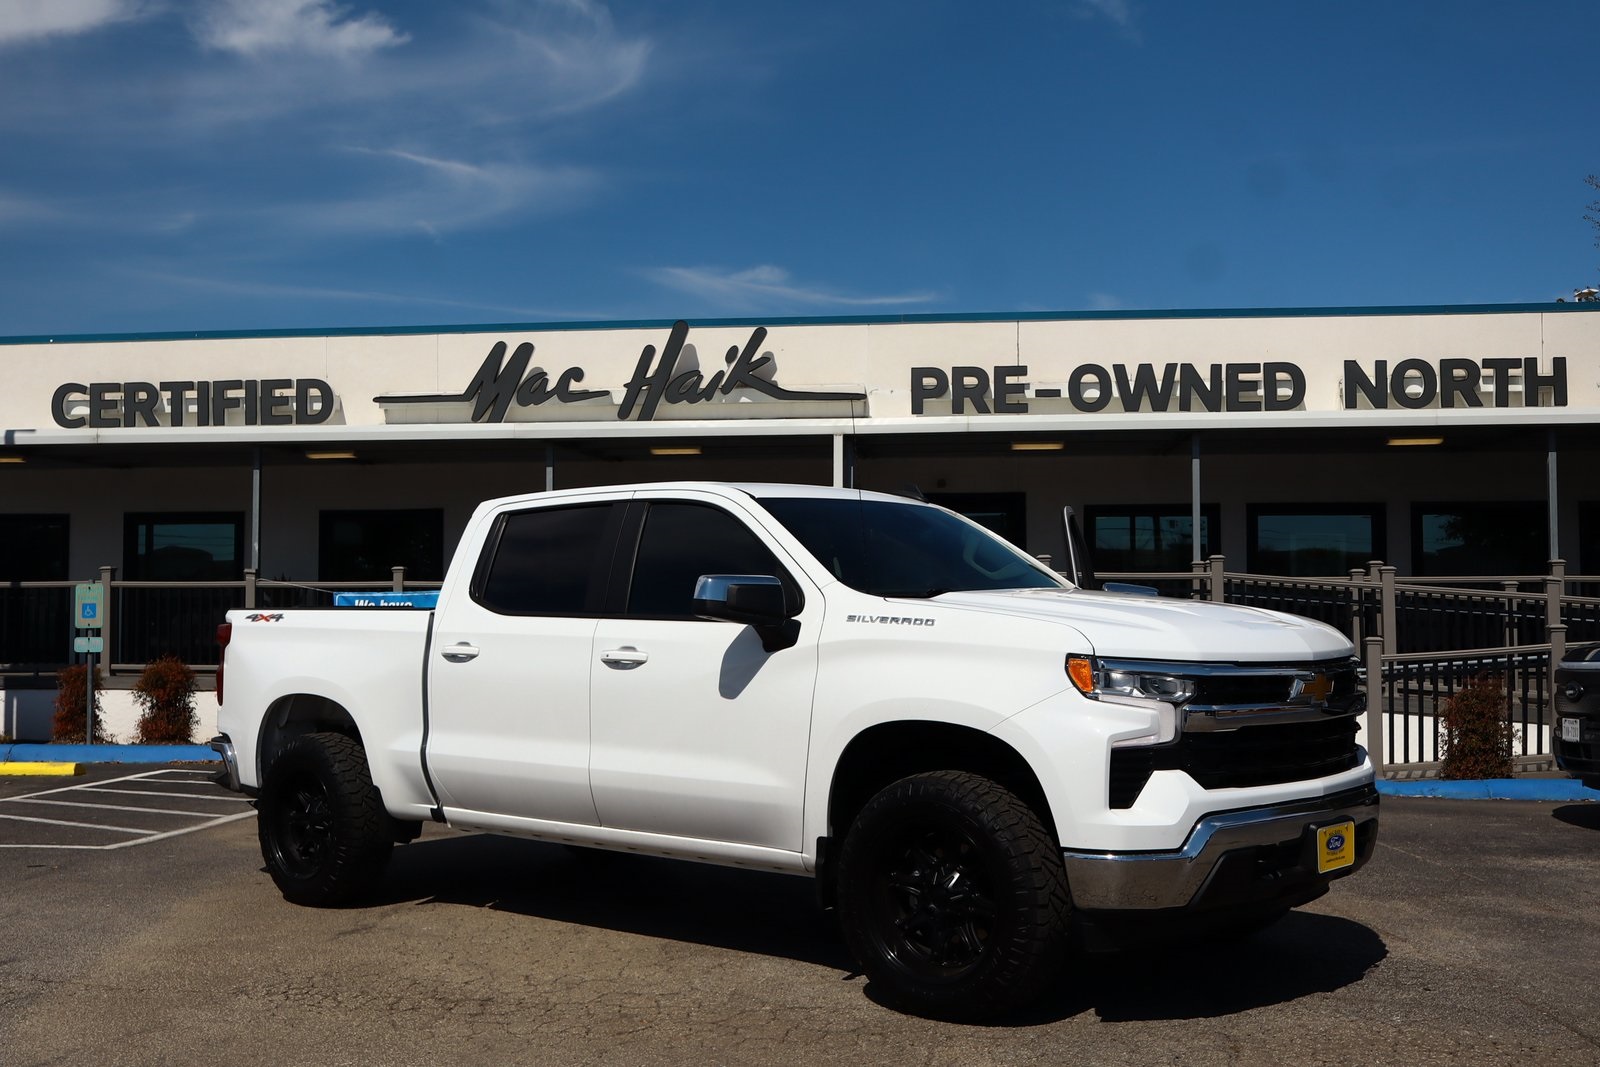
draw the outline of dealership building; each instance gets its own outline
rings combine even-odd
[[[922,494],[975,517],[1033,553],[1063,559],[1062,507],[1074,507],[1101,572],[1175,571],[1217,553],[1233,572],[1335,576],[1379,558],[1414,576],[1539,574],[1557,557],[1575,574],[1600,574],[1600,306],[1561,304],[637,322],[0,338],[0,598],[0,669],[12,677],[65,661],[71,629],[44,634],[24,584],[91,580],[224,584],[260,577],[308,585],[345,582],[438,581],[471,512],[481,498],[555,488],[677,479],[821,483]],[[165,616],[205,612],[169,601]]]

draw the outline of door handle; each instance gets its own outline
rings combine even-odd
[[[467,662],[477,657],[480,652],[479,648],[464,642],[445,647],[441,651],[441,656],[451,662]]]
[[[606,664],[623,668],[632,668],[644,663],[648,660],[648,654],[631,646],[625,646],[618,649],[606,650],[602,652],[600,658]]]

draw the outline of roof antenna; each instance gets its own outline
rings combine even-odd
[[[915,483],[903,483],[900,487],[890,490],[891,494],[925,503],[929,502],[922,490]]]

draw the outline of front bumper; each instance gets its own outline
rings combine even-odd
[[[1374,784],[1341,793],[1271,806],[1216,813],[1201,817],[1179,850],[1146,852],[1095,852],[1062,850],[1074,907],[1086,911],[1145,911],[1184,909],[1196,912],[1244,905],[1293,906],[1321,895],[1329,881],[1356,871],[1371,857],[1377,836],[1378,795]],[[1310,829],[1347,819],[1356,823],[1355,863],[1331,874],[1318,875],[1307,839]]]

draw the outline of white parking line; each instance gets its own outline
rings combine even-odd
[[[132,812],[187,816],[199,818],[215,817],[216,811],[194,811],[121,805],[95,804],[61,800],[36,799],[27,802],[31,804]]]
[[[195,793],[183,793],[133,789],[105,789],[87,785],[76,787],[86,792],[158,797],[171,797],[212,801],[248,803],[248,798],[232,795],[218,796]]]
[[[168,777],[175,774],[198,775],[209,779],[209,772],[162,769],[134,774],[97,783],[87,783],[50,789],[14,797],[0,798],[0,807],[20,803],[57,805],[78,808],[175,815],[203,820],[193,825],[161,832],[110,825],[16,815],[0,810],[0,820],[136,835],[130,839],[106,844],[22,844],[0,843],[2,849],[116,850],[198,831],[254,816],[253,809],[218,815],[215,811],[197,812],[92,803],[59,799],[57,795],[67,793],[103,793],[177,797],[191,801],[248,803],[248,798],[227,794],[181,793],[154,790],[104,788],[119,783],[188,784],[187,780]]]

